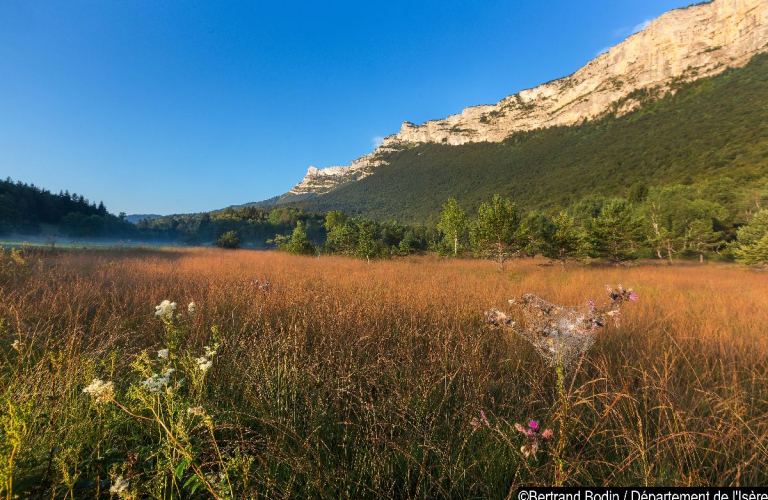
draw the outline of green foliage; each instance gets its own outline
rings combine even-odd
[[[301,221],[298,221],[296,226],[290,237],[278,235],[272,240],[268,241],[275,244],[277,249],[283,251],[297,255],[315,255],[318,249],[311,243],[307,237],[307,234]]]
[[[269,209],[246,206],[241,208],[228,208],[224,210],[200,214],[176,215],[158,218],[153,220],[147,219],[138,222],[137,226],[143,236],[150,239],[175,240],[190,244],[199,244],[215,241],[223,234],[230,231],[237,231],[242,244],[264,248],[267,244],[267,240],[275,237],[275,235],[290,236],[298,222],[302,222],[305,231],[310,242],[316,244],[325,240],[324,215],[311,213],[299,209],[286,207],[274,207]]]
[[[228,231],[219,236],[217,240],[217,246],[227,249],[235,249],[239,248],[241,244],[239,236],[237,231]]]
[[[335,229],[344,225],[348,221],[348,217],[340,211],[331,211],[326,214],[325,223],[325,228],[328,233],[332,232]]]
[[[385,251],[382,243],[378,239],[378,228],[375,221],[367,219],[360,219],[356,222],[357,230],[357,245],[355,253],[357,257],[369,260],[373,257],[385,255]]]
[[[625,262],[634,258],[637,246],[635,241],[639,232],[639,222],[635,217],[631,204],[621,199],[614,199],[605,203],[596,218],[592,219],[589,228],[588,236],[593,255],[617,263]]]
[[[327,253],[335,253],[348,256],[354,255],[358,240],[358,235],[355,224],[347,219],[346,217],[333,221],[332,214],[341,212],[331,212],[327,215],[332,218],[327,220],[326,225],[328,231],[325,248]]]
[[[587,254],[586,236],[583,230],[577,226],[576,221],[566,211],[561,211],[552,218],[545,221],[541,227],[542,233],[541,242],[541,254],[545,257],[559,261],[563,264],[570,260],[576,260],[583,257]]]
[[[468,221],[466,213],[459,205],[455,198],[449,198],[443,207],[437,227],[442,234],[445,241],[455,257],[459,255],[461,251],[467,235],[468,225]]]
[[[376,258],[388,258],[394,255],[407,255],[422,252],[428,249],[431,243],[437,239],[434,227],[420,225],[404,226],[393,220],[386,221],[379,223],[374,220],[358,216],[351,218],[338,211],[332,211],[327,214],[325,226],[327,233],[327,238],[324,248],[326,253],[341,255],[369,260]]]
[[[31,268],[30,257],[25,251],[14,248],[7,250],[0,246],[0,284],[22,280],[30,274]]]
[[[532,257],[542,252],[546,243],[545,239],[547,235],[547,226],[549,222],[547,215],[539,211],[532,211],[523,217],[517,230],[515,236],[515,240],[519,243],[521,252],[524,255]]]
[[[763,197],[768,190],[766,163],[768,151],[768,55],[757,55],[746,67],[682,85],[674,95],[649,99],[642,107],[620,118],[612,116],[568,127],[558,127],[515,133],[501,143],[472,143],[460,146],[424,144],[386,155],[388,165],[377,168],[372,175],[326,194],[298,203],[304,208],[317,211],[338,210],[382,220],[393,218],[407,222],[422,221],[439,212],[447,197],[455,198],[460,205],[471,212],[495,193],[508,197],[526,209],[561,209],[587,196],[626,197],[636,205],[644,200],[643,186],[660,187],[684,184],[701,191],[700,197],[718,203],[727,209],[730,224],[746,222],[746,208],[754,206],[754,196]]]
[[[478,209],[476,220],[470,232],[471,243],[475,254],[479,256],[484,256],[499,263],[502,268],[506,259],[518,250],[515,238],[520,222],[520,217],[515,204],[499,195],[494,195],[491,202],[482,203]]]
[[[39,234],[42,224],[60,225],[62,232],[74,237],[131,236],[137,233],[136,228],[128,222],[109,213],[103,203],[91,203],[81,195],[71,194],[67,191],[54,194],[47,190],[19,182],[14,183],[11,179],[0,181],[0,234],[18,233],[30,235]]]
[[[640,210],[643,221],[643,229],[648,243],[658,258],[666,258],[671,262],[674,256],[680,252],[696,252],[703,258],[703,254],[717,249],[724,245],[724,237],[732,231],[724,223],[728,216],[727,210],[719,203],[700,198],[700,191],[684,185],[678,185],[662,188],[651,188]]]
[[[737,244],[735,252],[737,261],[744,264],[755,267],[764,267],[768,266],[768,209],[764,209],[757,213],[748,224],[738,230],[737,235]]]

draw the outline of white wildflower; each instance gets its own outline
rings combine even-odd
[[[189,415],[205,417],[206,413],[202,406],[198,406],[196,407],[191,407],[186,410]]]
[[[190,302],[187,309],[188,309],[188,313],[190,316],[195,314],[196,309],[196,305],[195,302]]]
[[[160,305],[156,306],[156,311],[155,315],[158,316],[168,318],[172,318],[173,314],[177,307],[177,303],[171,302],[168,300],[164,300]]]
[[[151,392],[156,393],[161,392],[166,385],[170,382],[170,377],[175,370],[172,368],[168,368],[162,375],[154,374],[148,379],[141,384],[147,387]]]
[[[96,378],[92,380],[91,384],[83,389],[83,393],[89,394],[95,397],[96,401],[100,403],[107,402],[113,398],[114,394],[114,386],[111,381],[105,382],[100,379]]]
[[[197,365],[198,369],[204,373],[208,371],[212,366],[212,362],[208,357],[202,356],[203,357],[196,358],[195,361]]]
[[[158,350],[157,353],[159,359],[168,359],[169,357],[169,349],[160,349],[162,350]]]
[[[112,486],[110,488],[110,493],[118,494],[119,495],[123,493],[127,490],[129,486],[129,482],[121,476],[119,476],[112,482]]]
[[[204,349],[206,353],[205,356],[209,358],[212,357],[217,354],[218,344],[214,344],[213,346],[204,346]]]

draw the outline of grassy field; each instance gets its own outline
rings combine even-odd
[[[38,252],[12,259],[6,252],[0,272],[0,488],[8,498],[468,498],[507,498],[518,485],[550,485],[559,477],[565,485],[767,485],[768,479],[768,290],[766,275],[729,266],[649,265],[627,268],[563,268],[535,260],[513,261],[502,274],[494,263],[423,258],[370,263],[340,258],[302,258],[271,252],[169,249],[124,251]],[[484,324],[484,312],[494,307],[515,314],[507,299],[529,292],[565,306],[605,300],[605,284],[632,286],[640,298],[622,308],[622,322],[598,331],[596,342],[583,360],[565,373],[568,407],[564,414],[556,388],[556,374],[523,338]],[[554,431],[534,459],[520,453],[525,437],[514,426],[532,420]],[[154,313],[164,299],[179,303],[166,317]]]

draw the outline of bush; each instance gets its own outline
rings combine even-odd
[[[228,231],[219,236],[216,243],[220,248],[231,249],[236,249],[240,247],[241,243],[239,235],[236,231]]]
[[[299,220],[291,236],[283,235],[277,235],[272,239],[267,241],[267,243],[274,244],[277,250],[299,255],[312,255],[317,252],[317,248],[309,241],[303,224]]]

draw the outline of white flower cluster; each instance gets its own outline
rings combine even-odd
[[[213,364],[211,360],[204,356],[195,359],[198,369],[204,373],[208,371],[212,366],[212,364]]]
[[[157,351],[158,358],[161,359],[168,359],[169,357],[169,349],[165,348],[167,349],[162,349]]]
[[[171,302],[168,300],[164,300],[161,304],[155,307],[156,310],[155,315],[161,317],[169,319],[173,317],[174,312],[177,307],[177,302]]]
[[[157,393],[161,392],[164,388],[170,381],[170,377],[175,370],[172,368],[168,368],[162,375],[154,374],[148,379],[142,383],[146,387],[153,393]]]
[[[211,358],[217,354],[218,344],[214,344],[213,346],[206,346],[204,347],[206,354],[203,356],[196,358],[195,361],[199,370],[204,373],[208,371],[212,367],[213,363]]]
[[[196,407],[191,407],[187,409],[187,413],[192,416],[196,416],[205,417],[206,413],[202,406],[198,406]]]
[[[126,492],[129,486],[129,482],[120,476],[113,481],[109,491],[114,494],[121,496],[122,493]]]
[[[98,403],[104,403],[114,398],[114,384],[110,381],[105,382],[100,379],[96,378],[92,380],[91,384],[83,389],[83,393],[92,395]]]
[[[195,314],[196,309],[196,305],[194,302],[190,302],[188,305],[188,314],[191,316]]]

